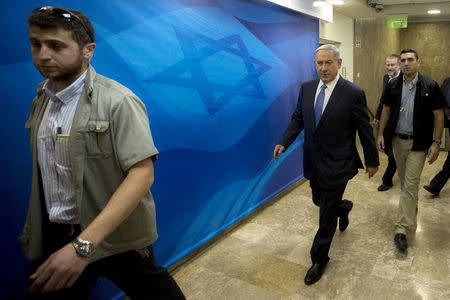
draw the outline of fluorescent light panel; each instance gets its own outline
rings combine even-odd
[[[435,9],[431,9],[433,10],[428,10],[428,14],[440,14],[441,12],[442,11]]]
[[[322,7],[328,4],[335,5],[342,5],[344,4],[344,0],[328,0],[324,1],[325,0],[321,1],[314,1],[313,4],[314,7]]]
[[[344,0],[328,0],[329,3],[333,5],[342,5],[344,4]]]
[[[326,6],[327,2],[325,1],[314,1],[312,5],[315,7],[321,7]]]

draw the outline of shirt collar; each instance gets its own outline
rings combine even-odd
[[[55,94],[54,91],[54,84],[51,80],[47,80],[44,84],[43,89],[44,93],[53,101],[60,101],[65,104],[69,103],[75,96],[80,94],[84,86],[84,80],[88,71],[86,69],[80,76],[77,80],[76,80],[70,85],[64,89],[60,91]]]
[[[409,83],[406,81],[405,75],[403,75],[403,84],[407,85],[409,89],[413,89],[416,85],[418,81],[418,75],[419,73],[417,72],[413,80]]]
[[[391,77],[389,77],[389,80],[391,80],[399,76],[400,74],[400,69],[398,72]]]
[[[331,81],[327,83],[325,83],[321,80],[319,82],[318,89],[320,89],[320,88],[324,83],[331,93],[332,92],[337,83],[338,79],[339,81],[340,76],[339,72],[336,77]]]

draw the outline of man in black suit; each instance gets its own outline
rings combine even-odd
[[[382,178],[382,183],[377,190],[381,192],[388,190],[393,186],[393,177],[396,171],[396,164],[392,149],[392,145],[389,140],[391,139],[389,130],[385,130],[384,137],[385,135],[385,149],[384,153],[388,156],[388,164],[384,174]],[[383,77],[383,93],[388,83],[388,82],[400,75],[400,56],[397,54],[392,54],[386,58],[385,65],[386,69],[386,73]],[[379,125],[379,121],[381,117],[381,113],[383,106],[381,96],[374,120],[374,126],[378,129]]]
[[[435,196],[439,194],[441,190],[447,182],[450,177],[450,150],[447,155],[446,161],[445,161],[441,171],[437,174],[434,177],[431,181],[429,185],[425,185],[423,188]],[[445,122],[445,127],[450,128],[450,76],[444,80],[444,81],[441,87],[442,92],[445,99],[446,99],[447,111]]]
[[[338,71],[342,62],[339,51],[334,45],[324,45],[315,50],[315,59],[316,69],[320,79],[307,82],[302,84],[298,99],[297,107],[292,116],[291,121],[280,142],[274,149],[273,156],[275,160],[296,139],[300,132],[304,129],[304,175],[310,182],[313,203],[320,208],[319,225],[311,250],[312,265],[305,277],[304,282],[308,285],[312,284],[319,280],[329,260],[328,254],[337,225],[338,217],[340,231],[344,231],[349,224],[348,215],[353,205],[352,201],[342,199],[348,181],[357,174],[359,168],[364,168],[356,148],[355,137],[358,132],[364,152],[366,170],[370,179],[378,169],[379,161],[368,113],[364,92],[357,86],[339,76]]]
[[[385,128],[389,127],[393,135],[392,144],[401,186],[398,215],[395,227],[394,243],[398,250],[405,253],[408,247],[406,232],[414,233],[417,227],[417,216],[418,192],[421,174],[427,157],[429,165],[438,158],[444,123],[444,100],[438,84],[433,80],[427,78],[419,73],[420,60],[417,52],[412,49],[403,49],[400,54],[402,75],[391,81],[386,88],[383,95],[383,107],[377,140],[377,146],[381,152],[386,148],[383,135]]]

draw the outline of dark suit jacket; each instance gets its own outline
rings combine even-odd
[[[383,106],[382,102],[382,98],[380,98],[379,104],[376,111],[375,118],[379,120],[381,119],[381,114]],[[389,81],[389,75],[387,74],[386,73],[383,77],[383,82],[382,95]]]
[[[379,120],[381,120],[381,115],[383,107],[383,98],[384,92],[390,81],[389,80],[389,76],[390,75],[386,74],[383,77],[383,84],[382,95],[380,98],[378,107],[376,113],[375,118]],[[392,146],[391,142],[392,138],[392,133],[390,127],[386,127],[388,128],[385,128],[383,136],[384,136],[385,148],[385,153],[387,153],[387,155],[393,155],[392,150]],[[401,77],[404,75],[400,72],[398,76],[392,79],[393,80],[396,78]]]
[[[320,185],[326,188],[332,188],[340,186],[357,174],[357,168],[364,168],[356,148],[355,140],[357,130],[363,147],[366,166],[375,167],[379,165],[378,155],[368,114],[364,92],[360,88],[343,78],[339,78],[319,123],[316,127],[314,116],[314,102],[319,80],[307,82],[301,86],[296,110],[294,112],[290,123],[280,142],[287,148],[296,138],[303,129],[305,133],[304,146],[304,174],[307,179],[315,178],[319,181]]]

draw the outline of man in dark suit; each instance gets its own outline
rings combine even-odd
[[[427,157],[429,165],[438,158],[444,123],[444,100],[438,84],[433,80],[427,78],[419,73],[420,61],[417,51],[410,49],[403,49],[400,54],[402,75],[391,81],[386,88],[383,95],[383,107],[377,141],[377,146],[381,152],[386,148],[383,135],[385,128],[389,127],[393,135],[392,144],[401,186],[398,215],[395,227],[394,243],[399,251],[406,253],[408,246],[406,232],[413,234],[417,227],[417,216],[418,192],[421,174]]]
[[[431,181],[429,185],[425,185],[423,188],[435,196],[439,194],[441,190],[447,182],[450,177],[450,150],[447,155],[446,161],[445,161],[441,171],[437,174],[434,177]],[[445,122],[445,127],[450,128],[450,76],[443,81],[441,88],[443,95],[446,100],[447,112]]]
[[[349,224],[348,215],[353,205],[352,201],[342,199],[348,181],[357,174],[359,168],[364,168],[357,151],[355,140],[357,131],[363,147],[367,174],[372,177],[378,169],[379,161],[368,113],[364,92],[358,87],[338,75],[342,60],[338,49],[333,45],[323,45],[316,50],[315,55],[316,69],[320,79],[304,83],[301,87],[298,99],[297,107],[292,116],[291,121],[280,142],[274,149],[273,156],[275,160],[296,139],[300,132],[304,129],[304,175],[310,182],[313,203],[320,208],[319,225],[311,250],[312,265],[305,277],[304,282],[308,285],[312,284],[319,280],[329,260],[328,254],[337,225],[338,217],[340,231],[344,231]]]
[[[384,137],[385,135],[385,149],[384,153],[388,156],[388,164],[384,174],[382,178],[382,183],[377,190],[381,192],[388,190],[393,186],[393,177],[396,171],[396,164],[392,149],[392,146],[390,142],[391,139],[389,130],[385,130]],[[383,77],[383,93],[389,81],[395,78],[400,75],[400,56],[397,54],[392,54],[386,58],[385,65],[386,69],[386,73]],[[381,96],[374,120],[374,126],[378,129],[379,125],[379,121],[381,117],[381,113],[383,106]]]

